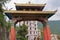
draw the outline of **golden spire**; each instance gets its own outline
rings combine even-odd
[[[28,3],[31,4],[30,0]]]

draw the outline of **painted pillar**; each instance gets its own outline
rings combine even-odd
[[[16,40],[16,33],[14,25],[14,21],[12,19],[11,25],[12,23],[10,33],[10,40]]]
[[[43,23],[43,28],[44,36],[44,40],[51,40],[50,29],[48,23],[48,22],[49,21],[45,20],[41,23]]]

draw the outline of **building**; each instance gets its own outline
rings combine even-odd
[[[58,35],[56,34],[51,34],[51,40],[58,40]]]
[[[41,40],[42,36],[42,32],[38,27],[38,40]]]
[[[41,30],[38,28],[37,21],[25,21],[25,24],[28,28],[28,34],[26,36],[28,40],[35,40],[33,39],[37,40],[40,40],[41,38]],[[20,22],[20,25],[24,24],[23,23],[23,22],[24,21]]]
[[[60,40],[60,35],[55,34],[51,34],[51,40]]]
[[[28,34],[26,36],[28,40],[35,40],[33,39],[37,40],[38,36],[38,30],[37,21],[25,21],[25,24],[28,28]],[[23,21],[18,24],[22,25],[23,23]]]
[[[38,36],[38,32],[37,21],[26,21],[27,27],[28,25],[28,30],[27,39],[30,40],[37,40]]]

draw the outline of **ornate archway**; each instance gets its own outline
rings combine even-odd
[[[14,29],[14,24],[16,24],[17,22],[19,22],[19,21],[30,21],[30,20],[35,21],[36,20],[40,22],[43,24],[44,40],[51,40],[51,37],[50,37],[50,29],[49,30],[48,19],[49,17],[51,17],[53,14],[55,14],[56,11],[42,11],[42,9],[45,7],[46,4],[15,4],[16,5],[16,8],[17,10],[9,10],[9,11],[6,10],[6,11],[4,11],[5,13],[9,17],[9,19],[11,19],[12,20],[12,26],[11,26],[11,35],[10,34],[11,37],[10,40],[16,40],[16,36],[15,36],[15,33],[12,33],[15,32],[15,29]],[[13,30],[12,30],[13,27]],[[13,32],[12,31],[13,31]]]

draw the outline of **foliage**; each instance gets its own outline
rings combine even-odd
[[[6,24],[6,21],[4,17],[2,6],[5,6],[5,3],[8,3],[6,2],[10,0],[0,0],[0,40],[8,40],[5,38],[9,38],[5,36],[7,36],[7,30],[8,32],[7,28],[8,28]],[[1,32],[1,30],[2,30],[2,31]]]
[[[2,5],[0,3],[0,21],[3,21],[4,17],[2,10]]]
[[[4,12],[2,10],[2,4],[0,4],[0,13]]]
[[[27,27],[24,23],[23,25],[17,28],[17,39],[22,40],[27,40],[25,36],[26,36],[27,32]]]
[[[5,40],[8,40],[9,38],[9,34],[11,25],[10,21],[6,22],[5,23]]]
[[[5,3],[10,1],[12,0],[0,0],[0,4]]]
[[[0,26],[3,26],[4,25],[3,21],[4,23],[4,16],[1,12],[0,14]]]
[[[7,30],[6,29],[6,24],[5,26],[6,22],[6,21],[4,17],[2,6],[5,2],[6,3],[7,0],[0,0],[0,40],[6,40],[6,34]],[[1,32],[1,30],[2,30],[2,31]]]
[[[10,2],[12,0],[0,0],[0,12],[3,12],[4,8],[3,10],[3,7],[7,9],[4,10],[8,10],[6,5],[5,4]]]
[[[11,25],[10,21],[6,22],[5,23],[5,27],[8,33],[10,30]]]

